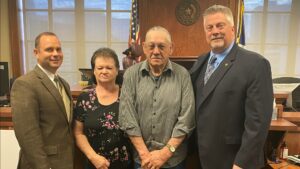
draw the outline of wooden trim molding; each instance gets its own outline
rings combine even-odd
[[[9,0],[8,3],[8,9],[9,23],[9,27],[10,33],[9,31],[10,46],[11,56],[12,76],[14,78],[16,78],[24,74],[23,60],[21,48],[21,43],[19,31],[18,14],[18,7],[17,0]]]

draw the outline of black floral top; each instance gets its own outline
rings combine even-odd
[[[130,148],[130,144],[129,139],[121,129],[120,131],[118,118],[119,114],[119,99],[115,102],[110,105],[101,105],[98,101],[95,88],[81,94],[80,95],[77,100],[76,106],[74,110],[74,119],[84,123],[84,133],[86,136],[90,145],[96,152],[110,161],[110,169],[122,169],[129,168],[129,164],[131,156],[129,152]],[[87,159],[87,163],[85,165],[85,169],[92,169],[96,168]]]

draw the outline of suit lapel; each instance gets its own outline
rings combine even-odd
[[[38,77],[40,78],[41,82],[52,96],[53,96],[64,115],[66,120],[68,121],[67,118],[66,109],[65,111],[64,103],[60,94],[56,87],[55,87],[53,83],[43,71],[37,66],[36,66],[34,70],[36,72]]]
[[[204,55],[200,56],[196,62],[190,70],[189,73],[190,71],[192,81],[194,85],[194,88],[196,84],[195,84],[199,74],[201,71],[201,70],[205,64],[205,63],[207,60],[209,56],[209,54]]]
[[[199,102],[197,109],[198,110],[202,104],[207,98],[211,92],[215,89],[218,84],[222,79],[228,71],[232,66],[234,62],[236,55],[237,47],[239,47],[235,44],[229,53],[220,64],[218,67],[211,76],[210,78],[204,86],[202,92],[203,92],[202,97],[200,97],[198,102]]]

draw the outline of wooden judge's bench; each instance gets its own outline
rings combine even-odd
[[[275,93],[274,96],[276,99],[278,111],[278,115],[277,120],[272,120],[270,126],[268,138],[266,143],[266,147],[279,150],[280,145],[284,140],[287,144],[289,149],[289,155],[294,155],[300,153],[300,112],[283,112],[282,100],[287,99],[288,94],[280,93]],[[11,111],[11,107],[0,107],[0,126],[1,130],[13,130],[12,116]],[[268,161],[269,166],[273,168],[279,168],[296,169],[296,168],[300,169],[300,167],[283,161],[283,163],[278,164]],[[187,169],[198,169],[197,158],[196,156],[190,156],[187,160]],[[82,169],[82,162],[84,157],[82,153],[76,148],[76,158],[75,160],[76,164],[75,169]],[[81,92],[86,88],[79,85],[76,85],[71,88],[72,96],[75,101]],[[265,147],[266,158],[270,155],[270,150]]]

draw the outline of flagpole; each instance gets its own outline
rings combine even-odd
[[[241,1],[242,0],[239,0],[238,3],[238,13],[237,17],[236,30],[239,31],[239,27],[240,17],[241,13],[240,15]],[[236,36],[238,36],[238,31],[237,34]]]

